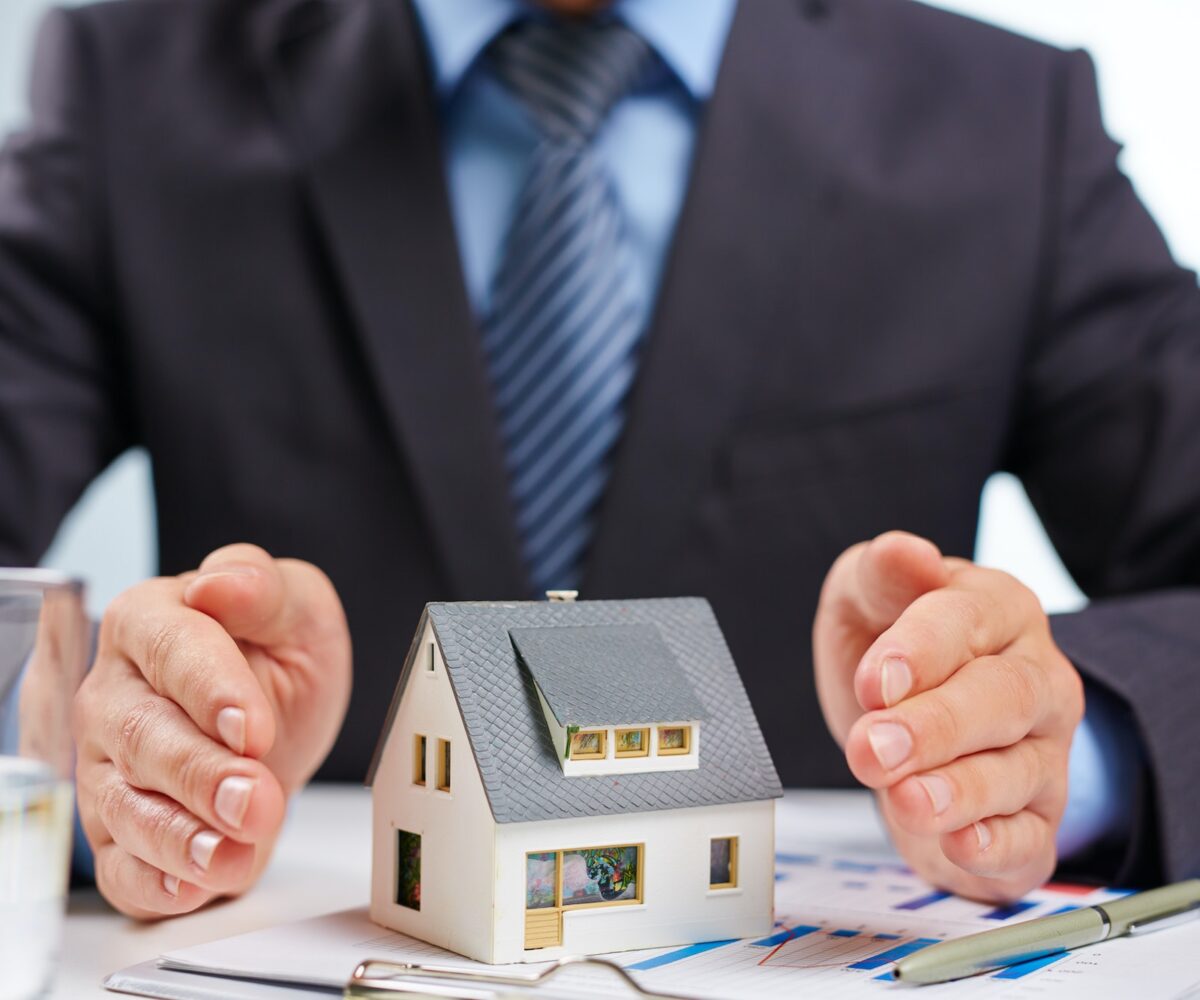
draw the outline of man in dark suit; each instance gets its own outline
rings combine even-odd
[[[0,162],[0,561],[33,562],[84,485],[124,447],[145,444],[153,464],[164,577],[129,591],[105,615],[96,663],[77,701],[80,809],[103,891],[138,916],[181,912],[251,884],[269,856],[287,796],[311,776],[360,778],[419,608],[426,600],[511,598],[578,583],[586,599],[700,593],[713,600],[786,784],[839,785],[852,773],[874,788],[899,849],[929,879],[978,896],[1011,897],[1048,876],[1081,782],[1067,785],[1078,721],[1100,747],[1101,820],[1069,850],[1091,874],[1150,880],[1196,872],[1200,615],[1200,297],[1116,166],[1088,60],[902,0],[618,2],[545,0],[571,21],[503,2],[405,4],[399,0],[124,0],[52,16],[36,60],[32,122]],[[1092,607],[1051,622],[1016,580],[970,565],[981,484],[997,468],[1019,474]],[[1103,756],[1120,739],[1137,749]]]

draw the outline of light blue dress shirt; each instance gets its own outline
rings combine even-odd
[[[713,91],[736,0],[616,0],[611,9],[655,48],[665,67],[660,83],[619,101],[596,139],[598,152],[612,173],[635,251],[648,319],[689,178],[700,110]],[[449,193],[468,296],[478,318],[488,312],[490,283],[537,135],[530,120],[508,92],[490,76],[480,54],[502,29],[531,8],[520,0],[413,0],[424,33],[441,112]],[[1067,858],[1104,837],[1127,829],[1140,750],[1131,725],[1119,706],[1099,692],[1089,692],[1089,711],[1073,742],[1070,758],[1070,796],[1058,839],[1060,853]]]

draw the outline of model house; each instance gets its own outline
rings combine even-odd
[[[780,783],[724,638],[707,601],[690,599],[428,604],[408,653],[367,780],[373,791],[373,867],[371,917],[380,924],[479,960],[496,964],[750,936],[769,932],[773,921],[774,799],[781,794]]]

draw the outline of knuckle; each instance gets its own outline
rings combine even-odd
[[[914,727],[917,745],[924,745],[926,758],[943,755],[954,750],[959,744],[962,733],[962,726],[958,711],[943,697],[935,696],[925,700],[921,714]]]
[[[993,675],[1001,686],[1006,700],[1019,720],[1026,722],[1036,717],[1042,700],[1042,686],[1039,682],[1039,674],[1033,670],[1025,663],[1007,656],[996,656],[992,668]]]
[[[175,619],[158,624],[154,629],[147,646],[146,662],[141,666],[152,686],[160,690],[174,659],[183,647],[188,631],[184,623]]]
[[[988,653],[997,609],[997,602],[991,594],[981,591],[969,593],[961,592],[954,596],[955,612],[966,640],[966,646],[975,657]]]
[[[152,848],[160,858],[178,858],[182,852],[182,846],[186,841],[191,824],[178,806],[166,799],[161,799],[150,803],[144,814],[145,829]]]
[[[134,703],[125,713],[116,732],[113,749],[113,760],[122,776],[133,784],[139,769],[138,763],[146,753],[152,733],[161,721],[161,707],[156,698],[144,698]]]
[[[118,824],[127,806],[130,790],[126,782],[118,779],[101,781],[94,791],[93,807],[98,817],[110,833]]]
[[[210,802],[215,794],[218,781],[218,767],[208,754],[192,753],[184,756],[180,761],[176,772],[179,786],[187,803],[197,804]]]

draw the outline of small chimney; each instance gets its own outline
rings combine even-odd
[[[553,603],[574,603],[579,595],[577,590],[547,590],[546,595],[547,599]]]

